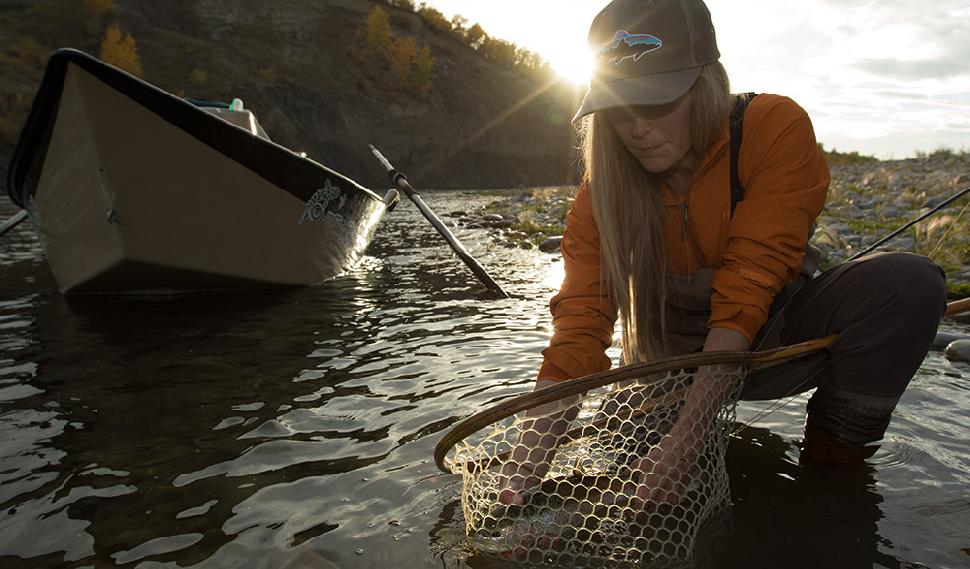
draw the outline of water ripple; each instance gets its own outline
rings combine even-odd
[[[56,293],[34,233],[25,224],[7,236],[9,247],[0,257],[5,272],[0,297],[0,563],[5,567],[115,566],[279,567],[296,562],[324,568],[483,566],[465,543],[457,477],[438,474],[430,456],[441,433],[471,414],[530,388],[551,330],[547,301],[562,280],[562,263],[547,255],[495,246],[481,230],[458,230],[466,246],[514,296],[500,301],[480,286],[409,204],[403,204],[384,223],[361,265],[335,280],[297,291],[165,299],[66,299]],[[913,565],[915,559],[939,567],[965,564],[966,489],[970,481],[970,370],[931,354],[905,395],[883,446],[866,470],[836,473],[798,467],[795,441],[800,438],[807,395],[799,397],[733,437],[730,453],[737,533],[720,567],[783,566],[793,558],[788,539],[776,547],[762,538],[769,533],[829,543],[845,557],[830,566]],[[485,194],[430,192],[425,200],[438,211],[473,208],[492,199]],[[752,420],[766,404],[742,404],[738,421]]]

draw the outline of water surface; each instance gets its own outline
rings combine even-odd
[[[29,222],[5,236],[0,248],[0,567],[410,567],[513,567],[477,555],[465,544],[456,477],[438,474],[431,458],[435,443],[454,422],[530,387],[551,330],[546,304],[561,280],[561,263],[551,255],[497,247],[480,230],[456,230],[463,243],[516,298],[498,301],[481,288],[409,203],[404,203],[385,220],[363,263],[350,273],[326,283],[299,290],[162,299],[68,299],[58,294]],[[970,366],[948,363],[935,352],[930,354],[902,400],[882,448],[865,468],[799,468],[794,443],[800,437],[805,395],[741,431],[732,441],[729,456],[734,503],[733,520],[714,547],[716,567],[970,567]],[[469,209],[495,198],[474,192],[427,192],[426,201],[438,212]],[[742,404],[738,419],[745,423],[765,408],[765,404]],[[970,334],[966,326],[945,324],[948,330]]]

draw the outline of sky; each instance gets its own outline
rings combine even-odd
[[[912,157],[916,151],[932,151],[941,147],[970,151],[970,0],[707,0],[716,31],[721,60],[730,74],[733,91],[787,94],[805,108],[812,118],[817,137],[827,148],[891,158]],[[457,13],[481,25],[489,35],[503,38],[539,53],[566,78],[582,82],[592,64],[585,43],[590,20],[607,2],[603,0],[425,0],[450,17]]]

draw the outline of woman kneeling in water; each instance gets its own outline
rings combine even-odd
[[[747,376],[741,399],[775,399],[817,387],[809,403],[800,460],[857,463],[871,456],[887,428],[896,403],[928,351],[946,303],[943,272],[927,258],[907,253],[874,254],[815,275],[817,253],[807,242],[824,203],[831,177],[806,112],[793,101],[781,95],[731,96],[708,10],[701,0],[614,0],[593,20],[588,41],[600,53],[591,86],[574,120],[582,120],[584,178],[569,215],[561,249],[566,273],[561,289],[550,301],[554,331],[534,388],[609,369],[607,351],[618,312],[621,320],[623,358],[628,364],[697,351],[767,349],[839,333],[839,339],[821,356]],[[633,464],[638,499],[676,501],[682,489],[676,486],[696,458],[704,430],[697,425],[727,393],[728,386],[694,384],[674,426],[653,451]],[[508,504],[522,503],[522,492],[540,481],[575,410],[522,437],[505,469],[499,501]]]

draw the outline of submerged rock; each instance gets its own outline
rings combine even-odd
[[[950,361],[957,361],[970,363],[970,339],[961,339],[951,342],[945,349],[944,354]]]

